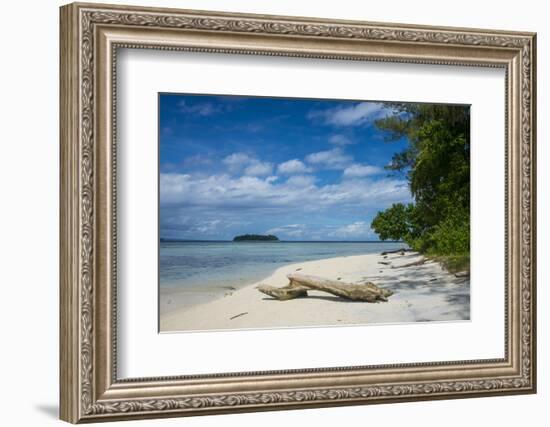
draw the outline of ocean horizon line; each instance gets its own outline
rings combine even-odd
[[[400,240],[331,240],[289,240],[267,241],[239,241],[216,239],[180,239],[164,238],[160,238],[160,242],[195,242],[199,243],[203,242],[222,243],[405,243]]]

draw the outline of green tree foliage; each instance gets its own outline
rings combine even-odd
[[[377,121],[376,126],[386,132],[386,140],[390,142],[406,138],[408,145],[404,150],[395,154],[391,162],[386,168],[391,171],[405,173],[414,199],[414,205],[395,204],[386,210],[378,213],[372,223],[372,227],[382,240],[391,239],[402,239],[414,249],[435,256],[468,257],[470,236],[470,146],[469,107],[460,106],[394,103],[390,105],[394,113],[388,117]]]
[[[413,232],[413,226],[411,223],[411,218],[414,208],[413,204],[404,205],[400,203],[398,204],[394,204],[389,208],[383,212],[379,212],[372,222],[371,226],[378,234],[381,240],[402,240],[406,236],[411,236]]]

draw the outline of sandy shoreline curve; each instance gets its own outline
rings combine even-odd
[[[161,308],[160,323],[160,332],[243,329],[259,329],[289,327],[355,325],[433,321],[449,321],[470,320],[470,277],[458,278],[448,272],[437,262],[429,261],[420,265],[406,266],[421,260],[423,256],[414,252],[383,254],[355,255],[289,264],[279,268],[270,276],[258,282],[234,291],[229,291],[220,298],[190,306],[173,304],[169,312]],[[287,274],[297,272],[352,283],[372,282],[379,286],[394,291],[388,302],[372,303],[348,301],[322,292],[310,291],[308,297],[285,301],[279,301],[259,292],[256,288],[260,283],[281,287],[288,283]]]

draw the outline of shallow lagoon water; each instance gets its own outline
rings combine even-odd
[[[268,276],[279,267],[288,264],[336,257],[377,253],[406,247],[405,243],[397,242],[205,242],[170,242],[162,241],[160,245],[159,278],[161,290],[170,291],[180,290],[185,291],[212,291],[216,289],[224,289],[239,288],[256,282]]]

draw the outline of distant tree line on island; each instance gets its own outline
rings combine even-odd
[[[396,141],[406,137],[409,145],[402,151],[395,154],[386,169],[406,174],[414,203],[405,204],[401,203],[394,204],[389,208],[378,213],[373,220],[371,226],[381,239],[403,240],[413,249],[440,260],[451,270],[469,269],[470,237],[470,126],[468,106],[392,103],[394,114],[375,122],[377,127],[387,132],[387,141]]]
[[[246,241],[279,241],[278,237],[274,235],[264,235],[250,234],[246,234],[244,235],[240,235],[233,238],[234,243],[235,242]]]

